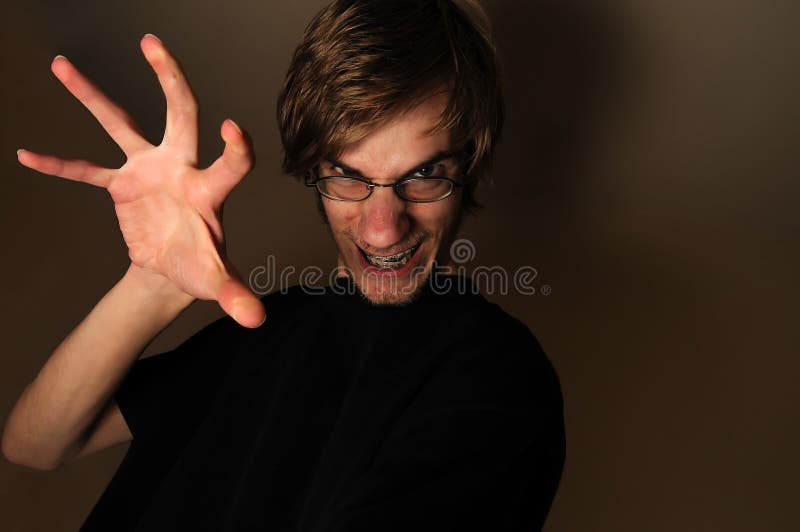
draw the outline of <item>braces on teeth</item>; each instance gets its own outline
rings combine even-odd
[[[368,262],[376,266],[383,267],[396,267],[405,265],[410,259],[412,257],[418,246],[414,246],[408,250],[394,255],[383,257],[369,254],[364,252],[365,257],[367,258]]]

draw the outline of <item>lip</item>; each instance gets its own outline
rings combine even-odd
[[[424,243],[419,243],[417,249],[406,264],[400,268],[381,268],[374,266],[367,261],[361,249],[356,245],[356,251],[361,267],[365,274],[378,277],[400,277],[408,275],[414,267],[418,264],[422,254],[421,251],[424,246]]]

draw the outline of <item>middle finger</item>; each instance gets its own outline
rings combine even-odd
[[[141,48],[146,58],[156,73],[167,102],[167,113],[164,143],[177,146],[185,150],[187,156],[193,159],[196,157],[197,143],[197,103],[193,93],[178,62],[169,52],[159,39],[150,33],[142,37]]]

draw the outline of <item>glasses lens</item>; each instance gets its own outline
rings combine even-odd
[[[366,183],[356,179],[342,177],[342,178],[335,177],[333,178],[323,178],[317,181],[317,186],[320,192],[324,195],[334,199],[356,201],[366,198],[369,194],[369,188]]]
[[[427,178],[425,179],[411,179],[403,182],[397,189],[402,198],[411,201],[427,202],[440,200],[449,196],[453,189],[453,185],[449,180],[434,178]]]

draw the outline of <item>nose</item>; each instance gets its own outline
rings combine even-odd
[[[389,187],[376,187],[368,198],[361,202],[362,210],[359,225],[359,230],[362,240],[376,251],[380,251],[401,242],[408,232],[410,227],[410,221],[407,214],[407,204]]]

